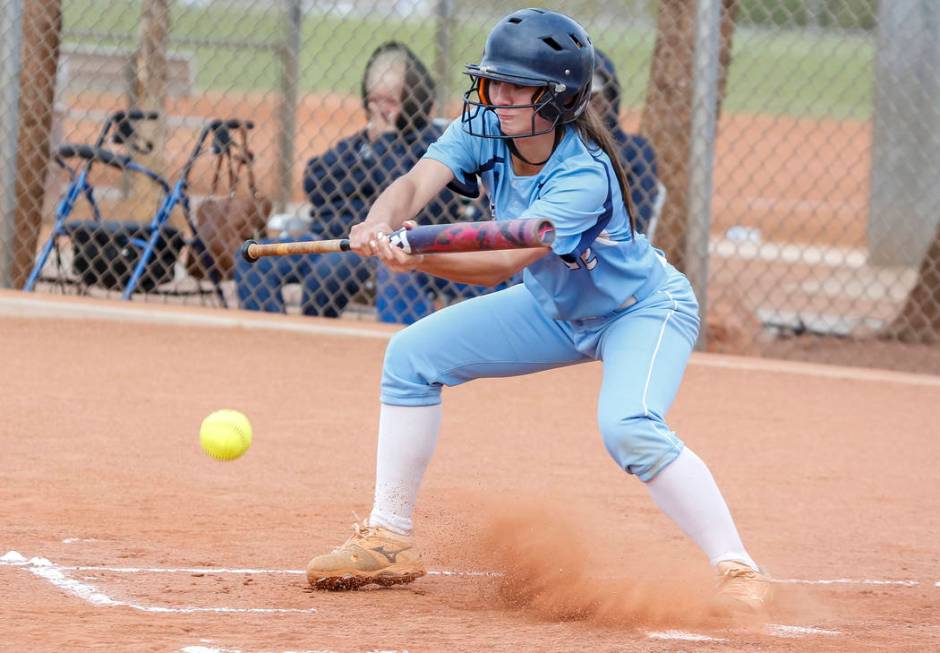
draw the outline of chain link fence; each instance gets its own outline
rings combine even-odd
[[[478,61],[487,31],[509,9],[493,0],[6,0],[0,24],[3,83],[0,112],[0,285],[34,291],[408,323],[452,302],[492,290],[412,274],[397,274],[350,254],[284,257],[249,266],[239,259],[236,246],[245,238],[280,240],[342,237],[394,177],[409,168],[458,113],[467,83],[462,64]],[[616,73],[599,79],[598,108],[615,110],[643,229],[691,278],[706,310],[705,346],[710,350],[940,372],[940,237],[936,210],[940,108],[940,5],[930,0],[594,0],[543,3],[579,19]],[[426,223],[488,219],[487,203],[444,192],[419,218]]]

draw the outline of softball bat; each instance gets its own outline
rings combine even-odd
[[[389,235],[390,243],[410,254],[435,253],[445,253],[547,247],[554,241],[555,229],[551,221],[546,219],[514,219],[502,221],[487,221],[415,226],[411,229],[400,228]],[[253,262],[264,256],[278,256],[298,254],[314,254],[350,251],[349,239],[301,241],[285,243],[262,244],[252,240],[245,241],[241,248],[241,255],[246,261]]]

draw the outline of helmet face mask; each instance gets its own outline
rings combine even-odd
[[[589,37],[579,24],[563,14],[539,9],[524,9],[503,18],[492,30],[488,36],[481,63],[466,66],[465,72],[471,79],[471,86],[464,94],[464,103],[461,118],[463,129],[469,134],[486,138],[523,138],[551,132],[561,125],[574,121],[584,110],[589,100],[594,66],[594,51]],[[510,109],[532,109],[530,132],[521,134],[487,133],[485,120],[475,121],[489,111],[495,113],[489,91],[491,80],[533,88],[531,103],[498,107]],[[549,127],[537,129],[536,115],[548,121]]]
[[[512,138],[529,137],[552,132],[558,127],[561,114],[555,107],[558,97],[551,84],[543,86],[532,86],[532,101],[526,104],[494,105],[489,93],[490,81],[504,81],[480,76],[471,76],[471,86],[464,94],[464,102],[461,119],[463,127],[469,134],[486,138]],[[480,122],[481,131],[474,130],[473,121],[479,116],[487,112],[495,114],[496,109],[531,110],[530,132],[522,134],[505,134],[501,129],[499,134],[485,133]],[[549,121],[549,125],[540,129],[537,123],[537,116]]]

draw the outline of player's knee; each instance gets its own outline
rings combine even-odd
[[[404,379],[414,376],[416,367],[416,356],[418,351],[414,338],[410,337],[411,329],[407,328],[394,334],[390,340],[386,348],[383,367],[383,383],[388,376],[394,379]]]
[[[397,332],[390,340],[386,349],[382,375],[381,392],[383,402],[400,405],[422,405],[439,402],[440,386],[433,381],[426,349],[420,345],[423,339],[417,324]]]
[[[605,446],[608,452],[618,463],[622,460],[636,457],[639,453],[640,445],[643,439],[641,434],[644,429],[644,422],[649,419],[642,415],[632,415],[628,416],[616,415],[604,415],[602,412],[599,416],[599,428]]]
[[[600,429],[604,444],[608,452],[621,468],[645,481],[650,480],[678,454],[682,447],[682,443],[661,419],[641,413],[626,415],[602,414],[599,415]]]

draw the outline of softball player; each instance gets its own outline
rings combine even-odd
[[[597,417],[606,448],[620,467],[645,483],[655,503],[701,548],[718,572],[717,606],[729,610],[763,611],[770,599],[771,585],[744,548],[730,513],[709,469],[668,427],[664,418],[676,393],[699,330],[698,306],[689,282],[636,230],[625,177],[608,133],[588,105],[594,65],[594,49],[584,29],[568,16],[545,10],[525,9],[501,19],[489,34],[481,64],[466,66],[471,80],[461,117],[454,121],[411,171],[394,182],[376,201],[364,222],[351,229],[350,242],[356,252],[379,256],[393,270],[417,270],[465,283],[494,285],[523,270],[523,283],[451,306],[428,316],[396,334],[388,344],[383,369],[375,494],[371,515],[340,548],[309,561],[306,574],[314,588],[339,589],[410,582],[426,573],[412,541],[412,516],[419,487],[439,434],[441,389],[478,378],[518,375],[596,359],[604,365]],[[552,248],[438,255],[406,255],[383,235],[405,225],[446,185],[474,196],[478,177],[486,187],[494,218],[549,218],[557,232]]]

